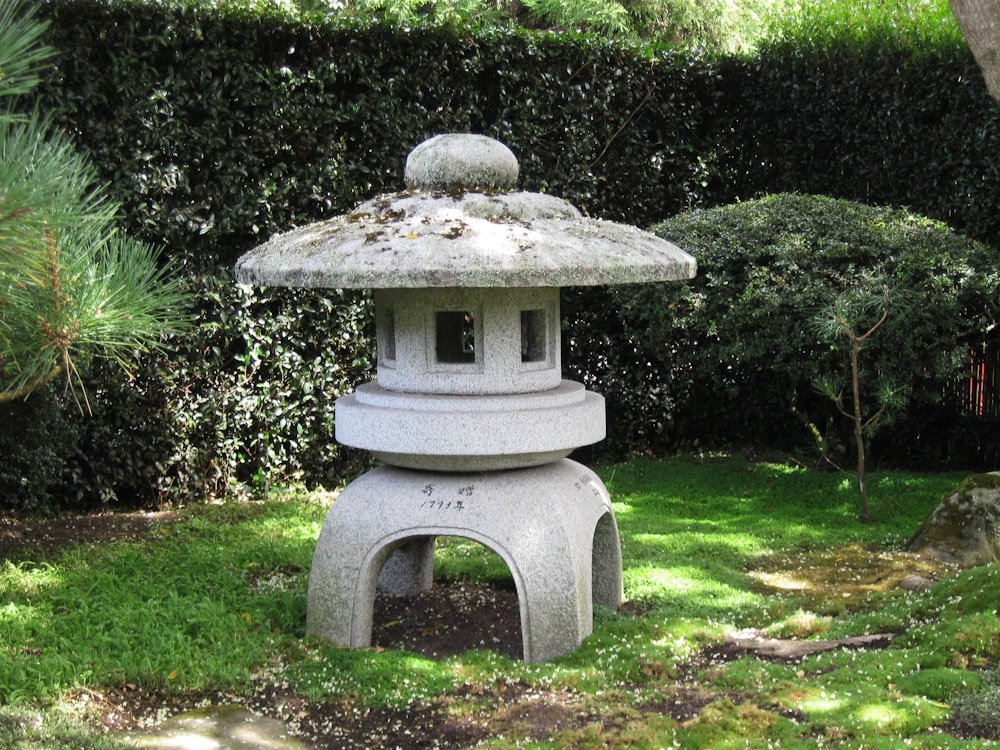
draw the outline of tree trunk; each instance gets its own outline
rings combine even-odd
[[[1000,103],[1000,0],[949,0],[950,7],[975,58],[984,76],[989,92],[996,101]]]
[[[862,507],[862,521],[867,524],[872,522],[867,486],[866,472],[865,432],[860,400],[860,371],[859,358],[861,339],[852,340],[851,363],[853,396],[854,426],[857,454],[857,476],[858,486]]]

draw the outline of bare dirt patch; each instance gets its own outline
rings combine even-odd
[[[383,647],[403,649],[436,659],[460,654],[470,649],[488,649],[514,659],[520,659],[523,653],[518,599],[512,583],[509,587],[483,585],[466,582],[436,584],[429,590],[413,596],[394,596],[382,593],[377,594],[373,623],[373,644]]]
[[[21,557],[34,553],[64,548],[78,544],[88,543],[133,542],[148,538],[163,524],[177,520],[177,513],[170,511],[152,512],[103,513],[47,519],[27,520],[0,516],[0,555],[5,557],[15,555]]]

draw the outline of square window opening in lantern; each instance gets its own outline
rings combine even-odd
[[[435,355],[437,362],[447,364],[470,364],[476,362],[476,329],[474,312],[466,310],[438,311],[435,316]]]
[[[541,309],[521,310],[521,363],[530,363],[545,362],[547,358],[547,324],[545,310]]]
[[[394,310],[390,308],[382,311],[377,329],[377,342],[379,363],[390,365],[395,363],[396,357],[396,342],[395,319]]]

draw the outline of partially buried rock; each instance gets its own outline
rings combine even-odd
[[[908,543],[907,550],[915,552],[922,552],[936,559],[966,567],[985,565],[1000,559],[1000,472],[991,472],[968,477],[931,512]]]
[[[907,576],[899,582],[899,587],[907,591],[923,591],[933,587],[933,581],[923,576],[916,574],[912,574]]]

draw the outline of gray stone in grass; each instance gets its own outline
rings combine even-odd
[[[973,567],[987,564],[1000,560],[1000,471],[969,476],[929,514],[907,545],[909,551],[922,552],[940,561],[957,564],[963,567]]]

